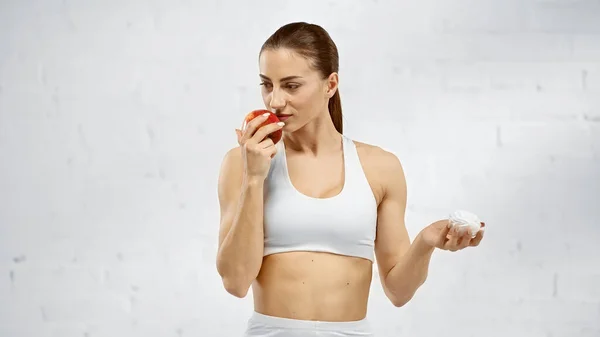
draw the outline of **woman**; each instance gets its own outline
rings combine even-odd
[[[372,336],[366,315],[373,264],[376,256],[382,286],[388,299],[398,308],[407,303],[426,279],[430,259],[435,248],[454,251],[479,244],[482,239],[482,230],[474,237],[467,231],[461,232],[449,229],[448,220],[440,220],[424,228],[411,243],[404,223],[407,191],[402,166],[396,156],[376,146],[351,140],[342,133],[342,114],[338,82],[338,55],[336,46],[325,30],[315,24],[291,23],[280,28],[264,43],[258,56],[264,105],[279,116],[282,123],[258,127],[266,119],[262,116],[252,120],[245,130],[236,130],[239,146],[225,154],[221,169],[218,190],[221,214],[217,267],[225,288],[232,295],[243,298],[252,285],[255,310],[247,325],[246,336]],[[277,145],[266,135],[281,129],[284,135]]]

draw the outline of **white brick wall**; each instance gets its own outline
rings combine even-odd
[[[0,337],[133,337],[240,336],[253,306],[251,295],[242,300],[227,295],[214,268],[218,223],[216,180],[223,153],[236,143],[233,130],[247,111],[261,106],[257,77],[257,52],[263,40],[281,24],[298,20],[320,23],[331,32],[341,52],[341,89],[348,135],[358,140],[374,143],[397,153],[405,167],[409,187],[408,224],[411,237],[429,223],[460,207],[479,213],[489,225],[482,247],[453,254],[438,251],[433,258],[429,280],[407,306],[397,309],[386,300],[376,277],[368,314],[379,336],[600,337],[600,140],[600,2],[592,0],[473,0],[284,2],[280,1],[227,2],[185,1],[73,1],[9,0],[0,2]]]

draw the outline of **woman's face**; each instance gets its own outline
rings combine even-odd
[[[310,67],[309,60],[298,54],[288,49],[281,48],[274,50],[267,49],[262,52],[259,59],[262,97],[266,108],[273,111],[285,124],[284,131],[292,132],[302,127],[327,110],[328,100],[335,92],[332,88],[331,81],[323,78],[318,71]],[[334,82],[333,89],[337,88]]]

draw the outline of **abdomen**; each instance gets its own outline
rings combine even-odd
[[[253,294],[256,311],[266,315],[305,320],[334,321],[351,321],[363,319],[366,315],[368,298],[372,277],[372,262],[366,259],[325,253],[309,252],[291,252],[265,256],[262,267],[253,287]]]

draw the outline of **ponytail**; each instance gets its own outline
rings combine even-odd
[[[335,93],[333,97],[331,97],[328,103],[328,107],[331,118],[336,129],[340,134],[343,134],[343,121],[341,101],[340,94],[339,95],[339,88]]]

